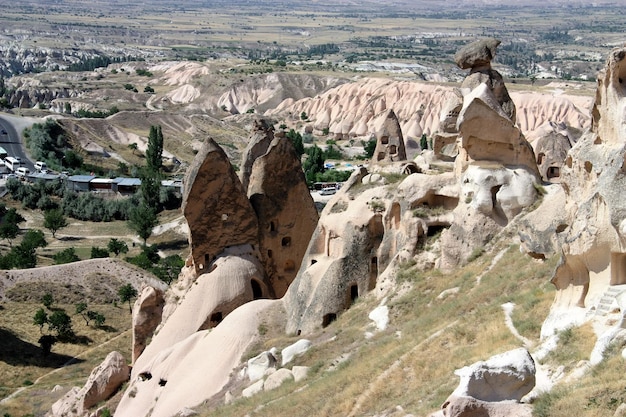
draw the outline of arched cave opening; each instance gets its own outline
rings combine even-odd
[[[263,298],[263,293],[262,288],[260,284],[257,280],[251,278],[250,282],[252,290],[254,300],[258,299]]]
[[[323,316],[323,318],[322,327],[325,328],[337,319],[337,317],[336,313],[329,313]]]

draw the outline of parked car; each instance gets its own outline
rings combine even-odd
[[[320,193],[318,194],[323,195],[332,195],[336,193],[336,189],[334,188],[324,188],[318,192]]]

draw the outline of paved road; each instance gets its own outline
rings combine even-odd
[[[0,146],[6,150],[9,156],[16,156],[21,157],[22,165],[28,168],[32,172],[34,172],[34,162],[30,160],[27,154],[25,153],[24,148],[20,140],[20,133],[22,129],[18,130],[19,128],[12,122],[11,118],[1,115],[0,116]]]

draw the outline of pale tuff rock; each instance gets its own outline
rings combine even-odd
[[[384,114],[378,117],[376,132],[377,144],[373,156],[373,160],[378,163],[403,161],[407,160],[404,140],[398,120],[393,110],[387,110]]]
[[[531,391],[535,384],[535,364],[529,352],[522,347],[502,354],[496,355],[484,361],[478,362],[455,371],[456,375],[460,377],[459,385],[452,394],[458,396],[469,396],[479,400],[493,402],[511,400],[520,401],[522,397]]]
[[[293,366],[291,370],[294,378],[294,382],[298,382],[307,378],[308,374],[310,368],[306,366]]]
[[[132,318],[133,343],[132,350],[132,362],[134,363],[145,348],[147,340],[152,336],[155,330],[161,321],[163,309],[165,302],[162,290],[151,287],[145,287],[140,294],[134,304]]]
[[[263,388],[264,391],[267,391],[275,389],[279,387],[284,383],[291,380],[292,381],[295,379],[291,370],[285,368],[281,368],[267,377],[264,383]]]
[[[558,235],[559,249],[564,253],[552,279],[558,291],[554,305],[542,329],[542,336],[549,335],[560,317],[582,317],[586,310],[595,306],[609,287],[626,283],[626,237],[623,219],[626,212],[626,202],[623,197],[623,191],[626,186],[626,133],[624,129],[626,118],[624,111],[626,101],[623,83],[626,70],[626,48],[616,48],[609,55],[605,70],[598,78],[598,87],[593,113],[593,129],[581,137],[577,143],[569,152],[561,172],[561,184],[565,192],[564,218]]]
[[[240,179],[243,186],[244,190],[248,189],[250,177],[255,160],[265,154],[267,151],[274,138],[274,127],[267,119],[255,119],[253,123],[253,129],[248,139],[248,144],[242,155]]]
[[[165,417],[173,416],[184,407],[193,407],[220,392],[228,381],[233,370],[240,362],[242,355],[257,338],[262,313],[281,301],[271,300],[256,300],[243,305],[224,318],[223,322],[211,330],[199,331],[180,342],[163,349],[148,360],[144,360],[147,350],[140,358],[141,362],[134,366],[130,383],[116,411],[116,416],[121,417],[131,416],[136,417]]]
[[[282,297],[293,280],[296,274],[318,220],[318,213],[306,183],[300,160],[290,140],[282,137],[274,137],[269,144],[265,152],[254,159],[247,188],[247,194],[258,219],[259,229],[258,239],[260,256],[263,263],[267,278],[266,284],[270,292],[269,296],[278,298]],[[258,140],[260,144],[266,143],[267,139],[261,136]],[[246,154],[245,159],[249,161],[253,157]],[[259,150],[264,146],[259,145]]]
[[[498,101],[487,85],[483,83],[477,87],[464,97],[464,104],[458,119],[457,124],[461,140],[459,157],[457,159],[457,172],[462,173],[472,162],[489,161],[498,162],[505,166],[524,167],[530,172],[538,176],[538,171],[533,150],[520,131],[503,110]]]
[[[614,144],[623,143],[626,136],[626,58],[626,47],[612,49],[610,53],[604,70],[598,74],[597,80],[598,84],[597,90],[592,112],[592,129],[597,134],[595,140],[601,143]]]
[[[246,373],[250,381],[253,382],[257,380],[262,379],[268,369],[275,367],[277,362],[276,358],[272,352],[266,351],[247,361],[247,366]]]
[[[541,178],[545,181],[558,182],[562,166],[565,162],[568,152],[575,143],[565,124],[560,122],[560,124],[549,122],[543,128],[539,137],[533,144],[534,151],[537,159],[537,163]]]
[[[189,241],[191,248],[191,260],[197,272],[202,273],[226,247],[247,244],[253,245],[257,243],[258,235],[258,225],[256,216],[241,184],[224,152],[210,137],[195,158],[187,173],[185,180],[185,190],[182,209],[189,225]]]
[[[459,417],[532,417],[532,407],[519,403],[522,397],[531,391],[535,384],[535,364],[527,349],[520,348],[490,358],[455,371],[460,378],[459,385],[443,404],[440,412],[430,416]]]
[[[262,392],[265,381],[262,378],[246,388],[242,391],[242,395],[244,398],[248,398],[253,396],[258,393]]]
[[[463,105],[457,117],[458,140],[459,152],[455,162],[455,173],[461,187],[459,204],[454,211],[454,220],[450,228],[442,233],[442,254],[439,264],[440,269],[448,270],[464,262],[476,250],[482,247],[526,207],[532,205],[538,196],[535,184],[541,181],[532,147],[514,123],[515,108],[498,73],[490,69],[490,61],[499,42],[489,40],[468,46],[467,50],[461,52],[457,61],[461,67],[472,67],[472,71],[464,83],[464,90]]]
[[[288,363],[292,361],[295,357],[303,354],[312,347],[312,342],[306,339],[301,339],[289,346],[288,346],[281,351],[282,363],[281,365],[284,366]]]
[[[212,270],[197,277],[194,283],[186,293],[183,300],[163,324],[148,346],[135,362],[134,370],[141,369],[147,362],[151,361],[174,344],[181,342],[198,331],[215,327],[229,314],[239,306],[255,299],[255,285],[260,292],[267,291],[263,284],[264,271],[250,246],[245,245],[240,247],[233,247],[224,252],[213,263]]]
[[[104,361],[97,367],[93,371],[82,388],[75,387],[52,406],[51,413],[47,413],[49,417],[64,417],[70,415],[81,415],[90,408],[112,396],[124,382],[128,381],[130,370],[123,356],[118,352],[115,351],[108,354]]]

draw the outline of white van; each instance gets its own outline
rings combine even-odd
[[[13,157],[6,157],[4,161],[6,167],[10,170],[14,172],[19,168],[21,164],[20,160],[17,159]]]
[[[30,170],[28,168],[24,167],[19,167],[15,172],[17,176],[22,177],[24,177],[30,174]]]
[[[47,166],[45,162],[39,161],[37,161],[34,165],[35,169],[38,171],[40,171],[47,170]]]

